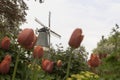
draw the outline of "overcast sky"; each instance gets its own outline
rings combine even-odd
[[[74,29],[79,28],[81,28],[83,31],[84,39],[81,45],[84,45],[86,49],[89,53],[91,53],[93,49],[97,46],[97,42],[100,40],[102,35],[106,35],[104,36],[107,37],[111,31],[111,29],[115,26],[116,22],[119,26],[120,24],[120,0],[45,0],[45,2],[41,4],[38,1],[38,0],[36,2],[33,0],[28,0],[24,2],[26,2],[29,8],[29,9],[27,12],[27,23],[24,24],[20,27],[25,28],[34,28],[32,29],[39,28],[43,28],[39,24],[34,21],[34,18],[37,17],[41,22],[47,26],[48,26],[48,15],[50,10],[51,12],[51,29],[61,35],[62,37],[63,38],[59,39],[53,36],[51,36],[51,43],[54,45],[60,43],[64,46],[64,48],[68,47],[68,42],[71,35]]]

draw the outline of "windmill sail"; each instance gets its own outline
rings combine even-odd
[[[35,20],[37,22],[38,22],[41,26],[46,27],[45,25],[40,22],[36,17]]]
[[[50,29],[50,33],[55,36],[59,38],[61,38],[61,35],[60,35],[55,32],[51,30]]]

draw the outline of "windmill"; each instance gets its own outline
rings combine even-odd
[[[43,27],[38,30],[39,35],[38,33],[38,39],[36,43],[36,45],[40,45],[47,48],[50,48],[50,38],[52,33],[53,35],[59,38],[61,38],[61,35],[60,35],[52,30],[50,28],[50,22],[51,16],[51,12],[49,12],[48,25],[48,27],[43,24],[36,18],[35,17],[35,21],[41,25]]]

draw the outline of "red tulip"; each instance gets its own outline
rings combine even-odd
[[[10,66],[9,62],[5,61],[1,61],[3,62],[0,64],[0,73],[3,74],[7,74],[9,72]]]
[[[53,71],[54,64],[55,63],[49,60],[46,59],[42,61],[42,69],[47,72],[50,73]]]
[[[10,38],[8,38],[7,36],[3,38],[1,43],[1,47],[6,50],[8,50],[10,45]]]
[[[69,42],[69,46],[71,46],[73,48],[78,48],[80,45],[84,37],[84,35],[82,35],[82,30],[79,28],[78,28],[74,30],[70,38]]]
[[[12,60],[10,55],[9,54],[5,56],[4,60],[10,62],[12,61],[10,60]]]
[[[95,54],[91,54],[91,57],[89,61],[88,59],[88,65],[91,67],[98,67],[100,65],[100,61],[99,57]]]
[[[24,47],[27,49],[32,49],[34,46],[37,40],[36,34],[35,36],[34,34],[34,39],[32,43],[30,44],[32,45],[26,46]]]
[[[42,57],[44,53],[43,49],[44,48],[40,46],[36,46],[34,49],[33,56],[34,58],[38,58]]]
[[[30,46],[34,40],[34,31],[31,29],[25,28],[27,29],[22,30],[19,34],[18,36],[18,40],[19,44],[25,47],[28,46]]]
[[[61,67],[62,66],[62,62],[63,61],[59,60],[57,62],[57,67]]]
[[[10,55],[6,55],[3,61],[1,62],[0,67],[0,73],[3,74],[7,74],[8,73],[10,69],[11,57]]]
[[[42,62],[42,68],[44,71],[47,65],[50,61],[47,59],[43,59]]]

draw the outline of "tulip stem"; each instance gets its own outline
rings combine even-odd
[[[15,80],[16,73],[19,60],[20,53],[17,53],[15,65],[14,70],[12,77],[12,80]]]
[[[68,78],[70,71],[70,67],[72,55],[73,48],[71,48],[70,51],[70,56],[68,61],[67,70],[66,78]]]
[[[31,80],[37,80],[38,78],[37,74],[38,74],[37,68],[38,64],[38,60],[40,59],[36,58],[35,58],[32,63],[32,69],[33,67],[32,74],[33,72]]]

